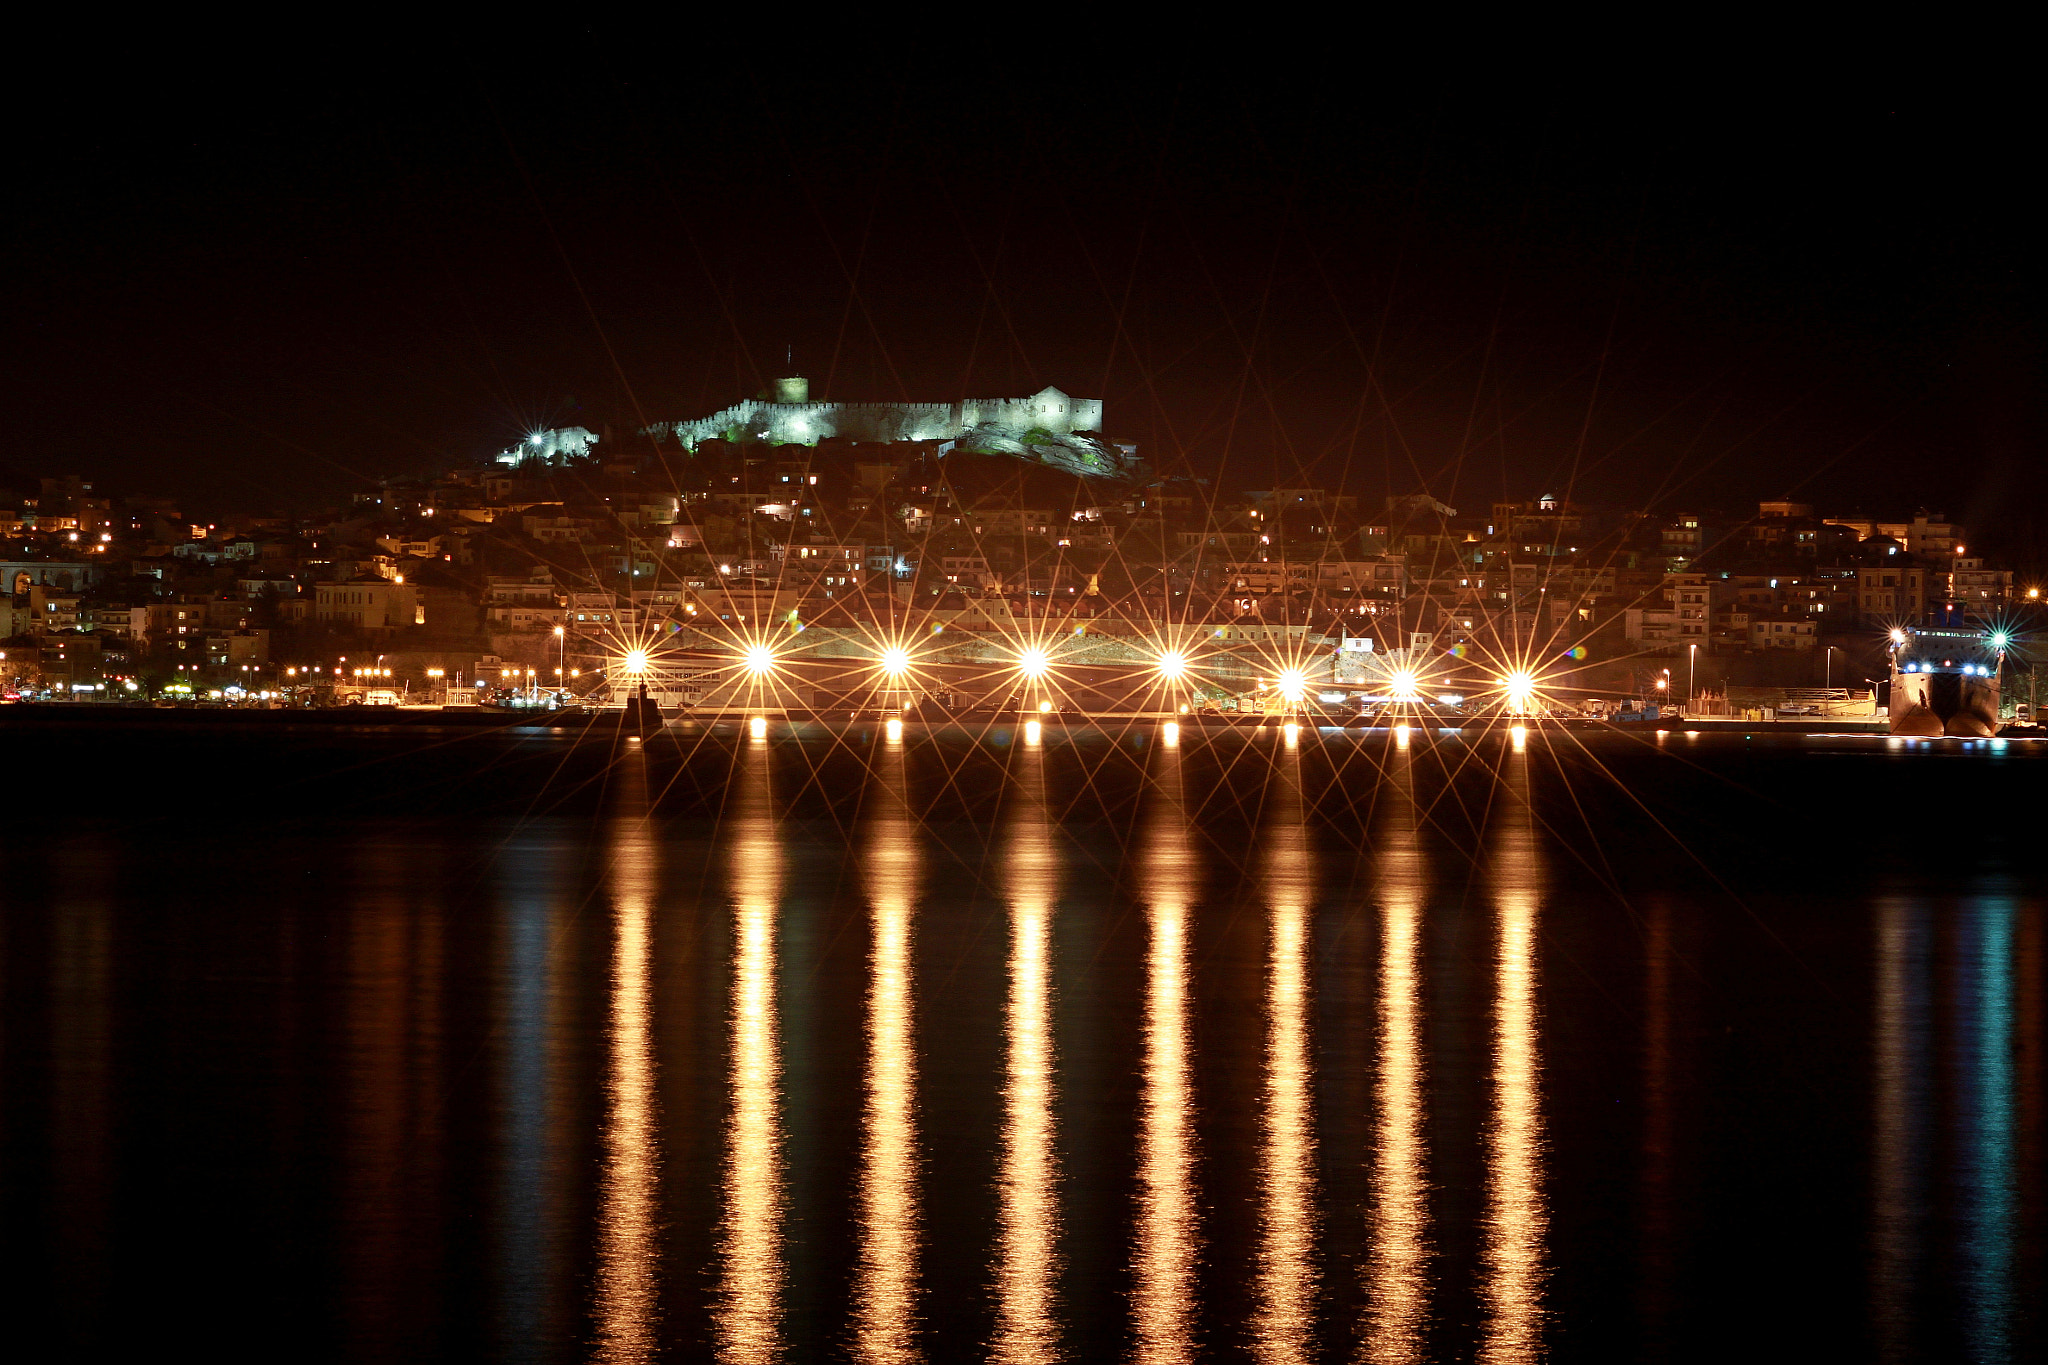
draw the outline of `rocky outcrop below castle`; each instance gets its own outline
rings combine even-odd
[[[937,447],[942,457],[955,452],[1017,458],[1034,462],[1083,479],[1143,482],[1150,477],[1149,469],[1136,455],[1134,446],[1112,443],[1090,435],[1052,431],[1037,427],[1020,430],[995,423],[982,423]]]

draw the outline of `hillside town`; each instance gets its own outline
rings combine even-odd
[[[1367,679],[1374,658],[1514,658],[1570,671],[1582,687],[1627,692],[1682,662],[1690,695],[1726,686],[1857,687],[1870,682],[1885,629],[1949,606],[1989,622],[2040,596],[1970,549],[1965,529],[1934,510],[1874,520],[1790,501],[1668,512],[1590,505],[1545,491],[1474,507],[1415,491],[1371,500],[1327,487],[1228,488],[1206,480],[1155,476],[1131,446],[1035,431],[791,440],[769,427],[687,442],[582,431],[536,433],[504,453],[429,477],[391,478],[318,515],[237,515],[200,523],[163,498],[135,497],[71,473],[0,491],[0,684],[10,699],[258,699],[277,703],[418,700],[545,689],[576,697],[602,690],[622,649],[717,651],[745,639],[827,656],[843,641],[912,632],[957,660],[994,656],[1019,634],[1113,646],[1171,635],[1200,641],[1219,689],[1248,686],[1277,643],[1333,681]]]

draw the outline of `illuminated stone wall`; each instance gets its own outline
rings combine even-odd
[[[949,440],[976,426],[990,424],[1023,432],[1036,428],[1060,434],[1099,431],[1103,420],[1101,399],[1075,399],[1056,388],[1049,387],[1032,396],[1014,399],[972,399],[956,403],[846,403],[822,402],[780,403],[748,399],[699,420],[657,424],[651,431],[673,436],[688,450],[710,439],[741,443],[808,444],[835,438],[867,442]]]
[[[524,441],[497,455],[496,463],[514,467],[530,460],[537,460],[550,465],[560,465],[572,458],[589,456],[598,436],[581,426],[532,432]]]

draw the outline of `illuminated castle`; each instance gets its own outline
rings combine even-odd
[[[1050,386],[1027,398],[971,399],[953,403],[846,403],[810,401],[808,379],[794,375],[773,380],[773,399],[747,399],[701,419],[656,423],[642,432],[662,440],[672,439],[692,454],[705,442],[811,446],[827,440],[881,443],[920,441],[938,443],[937,454],[966,453],[1027,459],[1080,477],[1134,482],[1150,477],[1134,446],[1101,440],[1102,399],[1076,399]],[[536,432],[495,458],[509,467],[533,463],[556,465],[591,456],[597,437],[581,427]]]
[[[808,379],[798,376],[773,380],[773,400],[745,400],[702,419],[655,424],[649,431],[673,439],[693,452],[703,441],[720,440],[742,444],[811,444],[834,438],[865,442],[952,441],[978,428],[1017,434],[1040,432],[1061,438],[1101,430],[1103,407],[1101,399],[1076,399],[1051,386],[1027,398],[966,400],[953,403],[847,403],[810,401]]]

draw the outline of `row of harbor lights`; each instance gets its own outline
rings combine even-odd
[[[1498,683],[1511,715],[1528,715],[1534,710],[1539,684],[1533,671],[1518,668],[1499,676]],[[1050,654],[1040,646],[1027,646],[1018,653],[1014,667],[1026,681],[1042,681],[1054,667]],[[756,642],[745,647],[739,660],[746,673],[758,680],[767,678],[777,667],[777,655],[769,645]],[[1286,703],[1297,706],[1305,700],[1310,683],[1304,670],[1290,667],[1279,672],[1275,686]],[[1160,680],[1170,684],[1185,681],[1191,670],[1189,658],[1179,650],[1162,651],[1153,666]],[[913,664],[909,650],[897,644],[884,647],[876,663],[884,675],[899,681],[910,674]],[[1396,702],[1413,702],[1420,699],[1421,678],[1414,670],[1396,670],[1391,691]],[[623,668],[631,676],[647,673],[651,658],[646,650],[634,649],[623,655]],[[1052,704],[1043,701],[1039,709],[1049,711]]]

